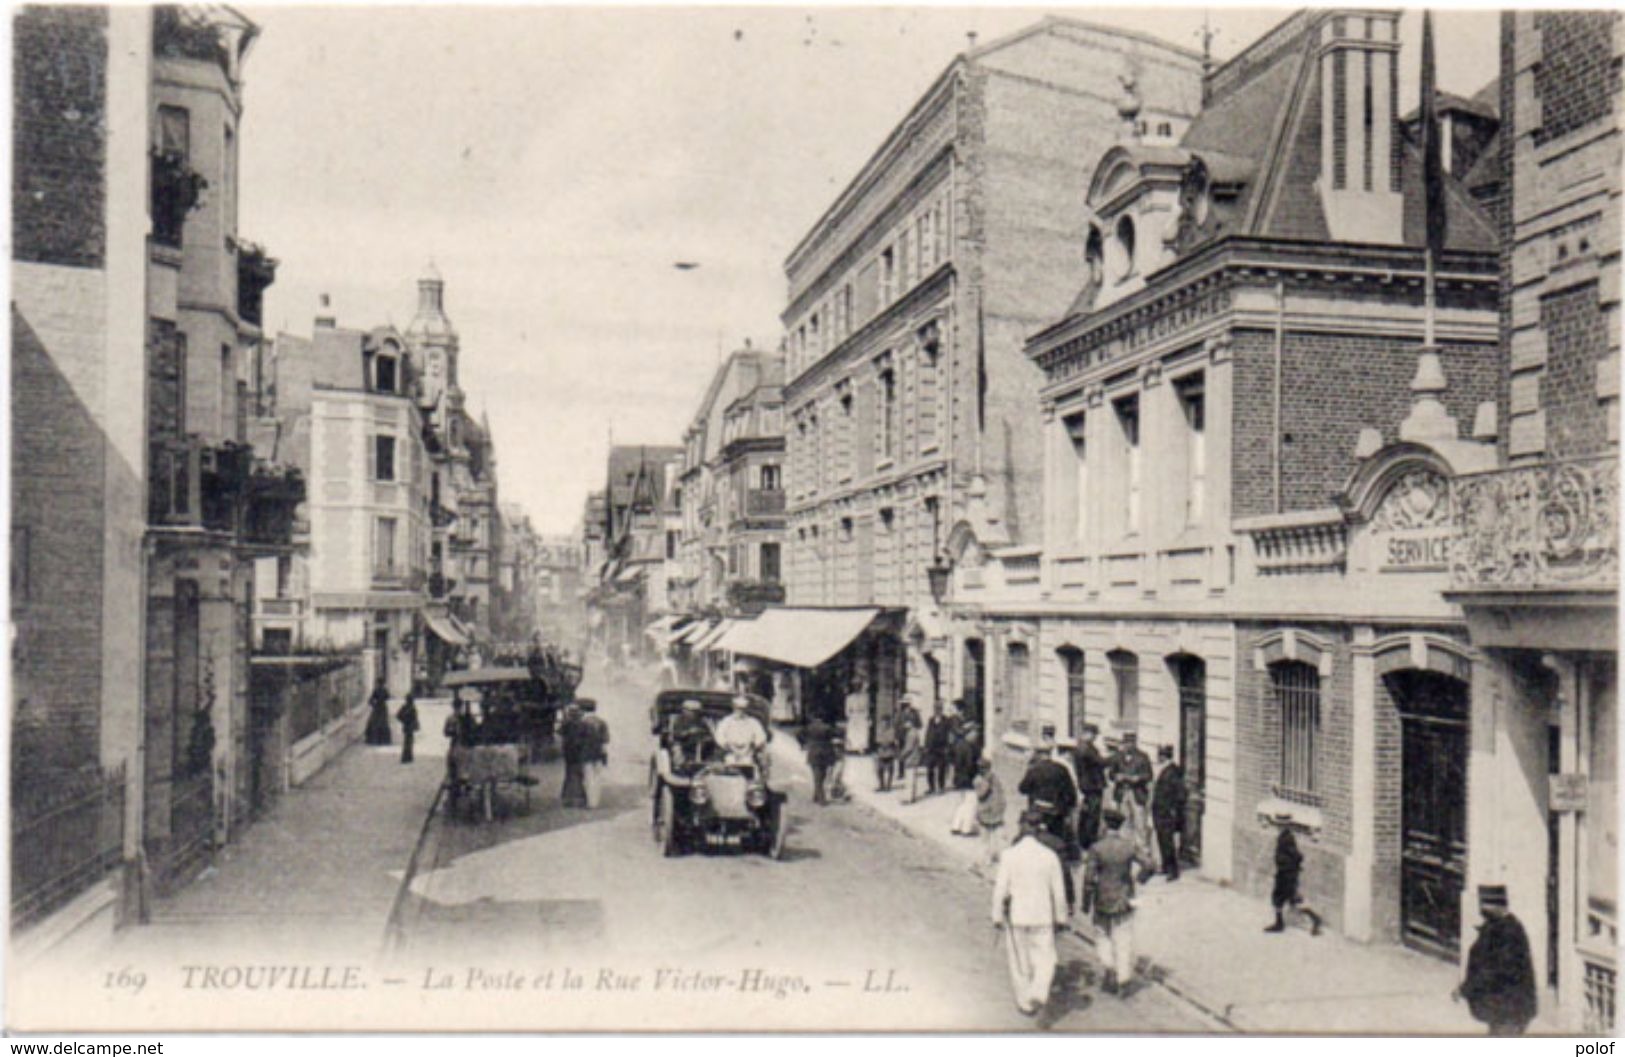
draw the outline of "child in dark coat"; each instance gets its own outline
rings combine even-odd
[[[1263,930],[1272,933],[1285,932],[1284,911],[1289,906],[1294,907],[1311,921],[1311,934],[1319,936],[1323,921],[1315,911],[1304,904],[1300,891],[1300,885],[1303,857],[1297,846],[1293,831],[1295,824],[1289,815],[1276,815],[1274,820],[1279,830],[1274,856],[1275,872],[1271,901],[1275,912],[1275,922]]]

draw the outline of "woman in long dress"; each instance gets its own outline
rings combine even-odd
[[[381,679],[376,685],[369,699],[370,711],[364,734],[366,744],[374,746],[390,746],[392,742],[391,722],[388,708],[389,694]]]

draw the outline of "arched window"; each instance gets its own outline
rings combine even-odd
[[[1283,797],[1312,804],[1318,803],[1316,753],[1320,721],[1320,674],[1313,665],[1290,659],[1270,665],[1271,692],[1281,731],[1281,756],[1280,777],[1276,792]]]
[[[1105,274],[1105,256],[1104,239],[1101,231],[1098,227],[1090,226],[1086,240],[1085,251],[1085,260],[1087,271],[1087,280],[1090,285],[1097,286],[1104,282]]]
[[[1137,655],[1130,651],[1116,650],[1106,655],[1112,676],[1117,720],[1123,730],[1138,732],[1138,678],[1139,672]]]
[[[1075,738],[1081,731],[1085,718],[1085,669],[1084,654],[1075,647],[1065,646],[1056,651],[1065,677],[1067,712],[1067,733]]]
[[[1120,280],[1134,273],[1136,235],[1134,221],[1128,216],[1122,216],[1117,222],[1114,239],[1118,260],[1118,269],[1115,278]]]

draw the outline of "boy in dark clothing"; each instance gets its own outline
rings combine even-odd
[[[1272,933],[1280,933],[1285,931],[1284,911],[1287,906],[1294,906],[1311,921],[1312,935],[1320,935],[1322,919],[1315,911],[1304,905],[1299,889],[1303,857],[1297,846],[1293,833],[1294,823],[1290,815],[1275,815],[1274,821],[1280,830],[1275,851],[1275,877],[1271,900],[1275,913],[1274,923],[1263,930]]]

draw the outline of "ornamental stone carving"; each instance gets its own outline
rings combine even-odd
[[[1608,457],[1518,467],[1457,478],[1452,486],[1453,526],[1451,557],[1452,580],[1457,587],[1506,588],[1556,587],[1614,589],[1618,582],[1618,457]]]

